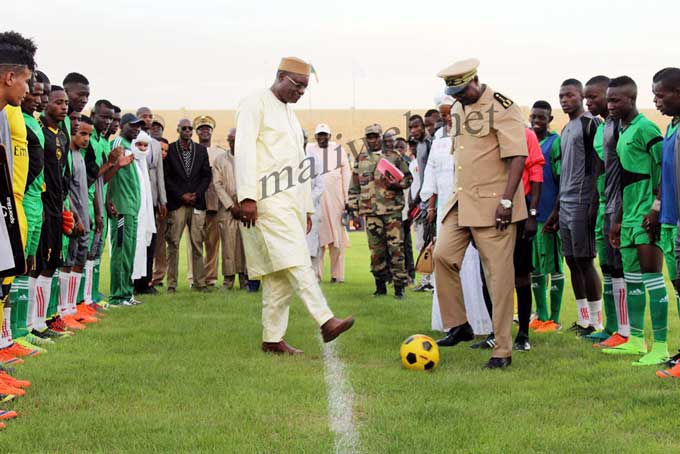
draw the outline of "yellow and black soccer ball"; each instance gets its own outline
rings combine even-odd
[[[435,369],[439,361],[439,351],[438,346],[432,338],[425,335],[418,334],[408,337],[402,344],[400,350],[401,361],[405,368],[413,370],[420,370],[431,371]]]

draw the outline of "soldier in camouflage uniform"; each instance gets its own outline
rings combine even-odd
[[[391,147],[383,152],[382,145],[382,128],[377,123],[367,127],[365,131],[367,150],[360,153],[354,163],[352,178],[349,190],[349,209],[354,215],[365,216],[369,247],[371,251],[371,270],[376,282],[375,296],[386,295],[386,282],[393,281],[395,290],[395,298],[402,299],[408,278],[405,269],[405,259],[403,249],[404,240],[401,217],[404,206],[403,190],[410,186],[412,179],[408,166],[400,154]],[[383,176],[377,169],[378,162],[384,158],[403,172],[404,178],[398,183],[390,176]]]

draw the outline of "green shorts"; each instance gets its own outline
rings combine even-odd
[[[622,258],[624,272],[629,273],[637,273],[641,272],[636,246],[641,245],[655,245],[661,249],[661,244],[658,242],[652,242],[649,237],[645,229],[641,225],[634,227],[621,227],[620,249]]]
[[[650,239],[648,234],[646,230],[641,225],[634,227],[628,227],[622,226],[621,229],[620,248],[633,248],[636,246],[641,245],[654,244],[660,247],[659,243],[653,243]]]
[[[32,223],[29,221],[28,223],[27,238],[25,250],[25,255],[28,257],[35,257],[37,252],[38,246],[40,239],[42,228],[42,222],[36,223]]]
[[[544,274],[563,273],[563,262],[561,238],[559,232],[553,233],[542,233],[544,223],[538,223],[537,229],[537,233],[533,241],[533,265],[535,274]]]
[[[677,233],[677,227],[674,225],[662,224],[660,239],[660,245],[663,252],[669,278],[673,281],[676,277],[677,273],[676,265],[675,244]]]
[[[26,256],[31,256],[35,257],[37,251],[41,233],[43,221],[42,217],[43,213],[43,206],[41,197],[33,197],[29,196],[24,198],[22,204],[26,215],[27,223],[27,238],[25,248],[25,252]]]

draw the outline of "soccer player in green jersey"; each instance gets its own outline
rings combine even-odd
[[[78,112],[83,112],[86,105],[89,99],[90,93],[90,88],[88,79],[80,73],[72,72],[65,77],[63,81],[63,87],[67,94],[69,101],[69,112],[75,111]]]
[[[115,135],[119,130],[121,123],[121,108],[114,105],[113,108],[114,112],[113,116],[113,120],[110,124],[108,129],[104,135],[104,136],[108,141],[111,136]]]
[[[17,300],[17,310],[12,312],[12,331],[19,344],[26,346],[25,342],[32,344],[33,348],[53,343],[50,339],[37,337],[31,333],[33,326],[33,316],[35,312],[37,279],[39,274],[36,263],[36,256],[42,228],[43,218],[43,212],[42,193],[44,189],[44,151],[45,139],[42,128],[34,116],[36,109],[40,104],[44,89],[43,83],[36,80],[32,84],[31,90],[22,103],[22,111],[27,131],[29,163],[29,170],[23,202],[27,220],[27,239],[25,250],[28,274],[25,287],[21,285]]]
[[[115,164],[115,162],[107,162],[111,153],[110,144],[104,136],[113,120],[114,111],[113,106],[107,99],[96,100],[92,113],[92,120],[94,128],[85,157],[88,173],[88,179],[94,182],[90,188],[89,195],[95,223],[94,229],[91,229],[89,257],[85,267],[85,286],[84,299],[86,304],[101,303],[101,295],[99,291],[100,263],[105,241],[108,231],[108,220],[106,216],[105,203],[104,199],[107,187],[104,183],[103,176],[109,167]]]
[[[667,334],[668,296],[662,272],[663,256],[658,232],[648,231],[645,227],[646,218],[653,206],[660,183],[662,148],[663,138],[658,127],[638,111],[636,106],[637,86],[630,77],[622,76],[610,81],[607,93],[608,108],[611,117],[620,121],[619,137],[616,149],[622,166],[622,206],[610,231],[610,240],[613,246],[620,248],[627,287],[627,303],[630,320],[630,336],[626,342],[616,347],[607,348],[602,351],[611,354],[644,354],[634,365],[649,365],[662,364],[668,359]],[[645,288],[649,294],[654,344],[648,353],[644,340]]]
[[[111,248],[111,275],[109,304],[115,306],[134,305],[139,303],[133,296],[132,273],[136,246],[137,226],[137,219],[140,203],[140,184],[135,166],[130,165],[134,158],[131,151],[133,141],[139,133],[143,121],[132,114],[124,114],[121,119],[121,135],[116,138],[113,143],[114,149],[120,147],[126,151],[119,160],[116,166],[111,168],[104,176],[104,180],[109,182],[106,205],[110,220]]]

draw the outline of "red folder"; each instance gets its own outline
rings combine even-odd
[[[377,166],[377,170],[385,177],[389,173],[398,184],[404,177],[404,174],[395,166],[391,162],[384,158],[382,158],[379,162]]]

